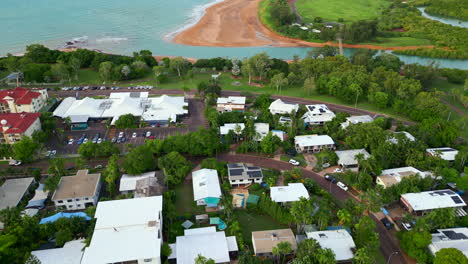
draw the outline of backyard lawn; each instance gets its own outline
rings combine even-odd
[[[176,203],[175,201],[177,215],[193,214],[197,214],[204,213],[204,208],[201,206],[196,206],[193,199],[193,193],[192,184],[187,184],[183,183],[178,186],[174,189],[176,194]]]
[[[313,22],[314,17],[319,17],[323,18],[325,22],[337,22],[340,18],[344,19],[344,23],[375,18],[381,13],[382,9],[390,5],[390,1],[384,0],[298,0],[296,3],[297,10],[305,22]]]
[[[245,210],[236,210],[236,214],[241,227],[242,227],[242,231],[243,237],[245,242],[251,244],[251,236],[253,231],[258,231],[278,229],[288,228],[288,226],[279,224],[274,219],[267,215],[260,215],[254,212],[248,212]]]

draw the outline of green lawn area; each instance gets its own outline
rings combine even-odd
[[[390,5],[390,1],[382,0],[298,0],[296,3],[296,7],[299,13],[305,22],[313,22],[314,17],[320,17],[324,19],[324,21],[331,22],[336,22],[339,18],[343,18],[345,23],[350,22],[375,18],[381,13],[382,9]]]
[[[461,90],[465,89],[463,84],[458,84],[450,83],[447,81],[441,79],[437,79],[439,80],[434,81],[430,88],[445,93],[445,94],[441,96],[441,98],[464,112],[465,115],[468,115],[468,109],[464,107],[462,103],[458,100],[450,95],[450,91],[453,89]],[[460,115],[454,111],[452,111],[452,116],[458,118],[460,117]]]
[[[178,215],[193,214],[199,214],[204,212],[204,208],[201,206],[196,206],[194,201],[193,198],[193,192],[192,185],[190,184],[181,184],[174,189],[176,194],[176,201],[175,201],[177,213]]]
[[[245,242],[250,244],[251,240],[252,232],[257,231],[269,230],[287,228],[287,225],[282,225],[275,221],[274,219],[267,215],[260,215],[256,213],[252,212],[248,212],[245,210],[237,210],[235,213],[242,228],[242,232],[243,236]]]
[[[370,42],[360,43],[358,44],[369,45],[374,45],[386,47],[394,47],[398,46],[400,47],[409,46],[430,45],[431,45],[431,41],[426,39],[422,39],[410,37],[393,37],[389,38],[377,37],[375,41]]]
[[[296,156],[292,157],[288,155],[281,155],[280,160],[287,162],[289,162],[290,159],[293,159],[299,162],[301,166],[305,167],[306,165],[307,167],[307,163],[302,153],[298,153]]]

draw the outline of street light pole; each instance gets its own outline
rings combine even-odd
[[[391,253],[387,261],[387,264],[389,264],[392,256],[400,253],[396,251],[392,253]]]

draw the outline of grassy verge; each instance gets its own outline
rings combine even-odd
[[[245,242],[250,244],[251,240],[252,232],[255,231],[271,230],[278,229],[287,228],[287,226],[279,224],[278,222],[269,216],[265,215],[261,215],[257,213],[253,212],[248,212],[245,210],[239,210],[235,212],[241,227],[242,227],[242,234]]]
[[[390,1],[382,0],[316,0],[312,1],[306,0],[298,0],[296,3],[297,10],[305,22],[313,22],[314,17],[320,17],[327,21],[337,22],[341,17],[345,23],[354,21],[371,19],[379,16],[382,10],[390,5]]]
[[[282,161],[289,162],[290,159],[293,159],[299,162],[302,167],[306,167],[307,165],[307,163],[302,153],[300,153],[293,157],[292,157],[288,155],[281,155],[280,160]]]

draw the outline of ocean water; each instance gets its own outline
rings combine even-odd
[[[311,48],[248,47],[244,48],[199,47],[174,44],[169,41],[171,35],[191,25],[200,19],[204,12],[205,7],[223,0],[73,0],[1,0],[0,5],[0,55],[23,53],[27,44],[38,43],[43,44],[51,48],[63,48],[66,42],[78,38],[87,40],[82,46],[112,53],[125,54],[130,54],[134,51],[145,49],[151,50],[154,55],[163,55],[182,56],[198,58],[206,58],[218,56],[244,58],[264,51],[277,58],[290,59],[295,55],[304,56]],[[436,59],[441,67],[459,68],[468,69],[468,60],[452,60]],[[400,56],[405,62],[426,64],[435,59],[422,58],[411,56]],[[355,50],[345,48],[344,53],[349,57]]]

